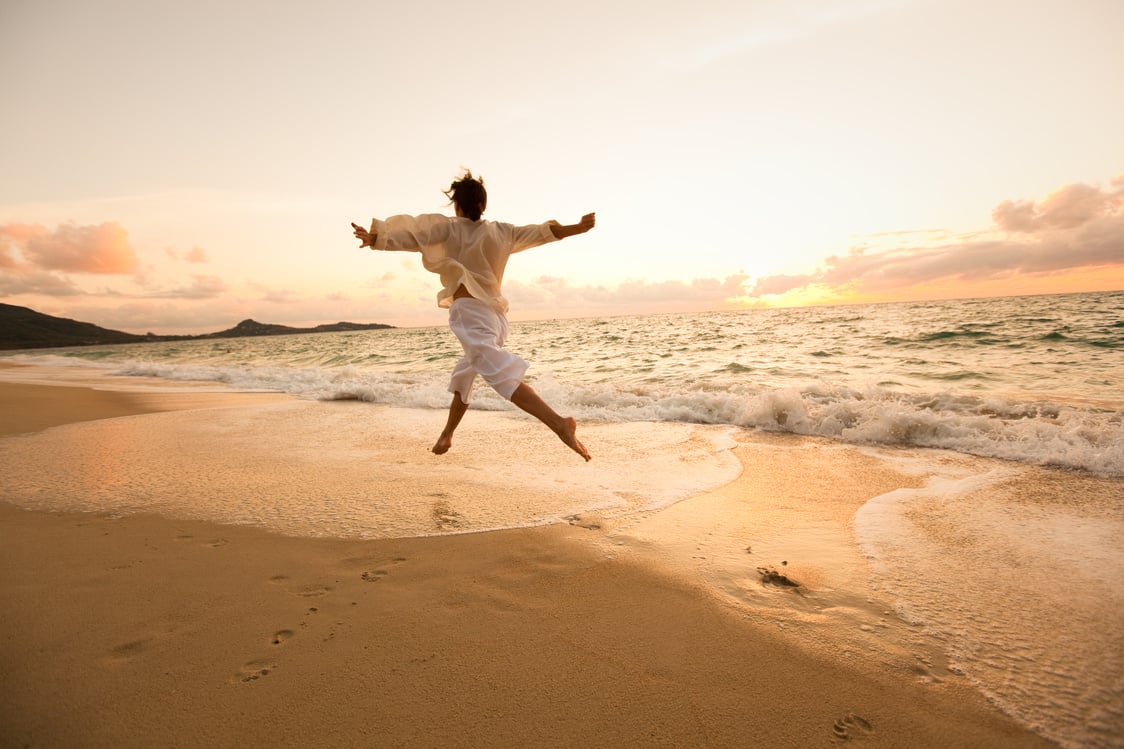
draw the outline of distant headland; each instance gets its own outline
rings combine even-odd
[[[366,324],[347,322],[323,324],[308,329],[275,324],[263,323],[248,319],[227,330],[199,335],[162,335],[151,333],[139,335],[103,328],[93,324],[39,313],[30,308],[0,303],[0,350],[66,347],[77,346],[244,337],[387,329],[395,326],[377,323]]]

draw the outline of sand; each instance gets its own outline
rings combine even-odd
[[[743,604],[752,595],[785,595],[729,573],[698,517],[721,518],[723,512],[766,513],[770,519],[745,567],[770,558],[768,546],[789,535],[802,554],[804,585],[830,587],[823,571],[858,498],[844,498],[812,514],[807,494],[830,483],[830,475],[793,492],[783,480],[749,472],[722,489],[682,503],[634,522],[588,518],[542,527],[417,538],[364,540],[287,537],[258,528],[157,516],[29,511],[0,501],[0,746],[114,746],[829,746],[851,741],[871,746],[1049,746],[997,711],[967,685],[942,672],[930,678],[859,658],[809,609],[811,598],[792,597],[792,627],[761,616]],[[0,383],[0,439],[22,439],[30,432],[84,419],[94,429],[101,419],[202,406],[235,395],[124,393],[86,388]],[[773,448],[766,439],[737,448],[743,463]],[[801,457],[829,456],[831,449],[813,444]],[[663,553],[690,544],[694,556]],[[848,559],[843,566],[853,576],[859,561]]]

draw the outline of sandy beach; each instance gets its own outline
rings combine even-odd
[[[1051,746],[1010,719],[937,661],[918,666],[913,653],[871,662],[847,645],[870,628],[837,629],[882,613],[870,599],[851,601],[852,614],[826,617],[816,599],[860,574],[862,562],[844,543],[850,518],[873,489],[909,484],[910,478],[829,444],[748,435],[731,452],[748,469],[776,455],[771,471],[746,470],[720,487],[635,519],[583,516],[538,527],[467,533],[439,524],[426,538],[301,538],[255,527],[149,513],[63,512],[26,509],[0,496],[0,670],[3,674],[0,745],[7,747],[244,746],[830,746],[849,742],[888,747]],[[123,392],[65,385],[0,383],[1,442],[30,444],[66,429],[67,438],[93,440],[116,423],[203,413],[214,422],[241,411],[287,406],[269,394]],[[801,560],[779,569],[812,594],[764,584],[756,568],[771,561],[779,537]],[[815,481],[786,482],[784,471],[821,460],[826,467]],[[423,470],[414,470],[417,496],[432,496]],[[743,604],[756,595],[771,599],[768,615]],[[864,481],[866,490],[849,492],[843,468]],[[40,468],[6,462],[4,472],[12,475]],[[743,533],[759,517],[753,549]],[[597,425],[588,426],[591,451],[599,441]],[[328,409],[341,404],[301,403],[301,409]]]

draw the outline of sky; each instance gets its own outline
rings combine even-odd
[[[0,301],[130,332],[199,333],[225,329],[246,318],[298,326],[345,320],[411,326],[444,325],[447,312],[436,307],[437,277],[423,270],[418,255],[360,250],[348,224],[396,214],[452,213],[442,190],[466,168],[483,177],[490,195],[486,218],[523,225],[598,213],[594,231],[513,256],[503,283],[514,320],[1124,289],[1124,3],[1117,0],[701,0],[659,3],[608,0],[437,2],[230,0],[0,0]]]

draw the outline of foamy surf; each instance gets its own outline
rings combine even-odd
[[[1119,480],[1009,465],[981,465],[965,460],[926,465],[932,475],[922,488],[894,490],[865,504],[855,516],[855,534],[871,562],[876,587],[891,599],[899,616],[919,627],[947,654],[951,670],[964,675],[1005,712],[1065,747],[1109,748],[1120,745],[1124,708],[1118,697],[1124,692],[1124,555],[1118,539],[1124,538],[1124,517]]]
[[[827,437],[849,443],[936,448],[1031,464],[1077,469],[1109,476],[1124,476],[1124,412],[1070,402],[1015,400],[1001,396],[939,391],[912,393],[874,383],[857,387],[821,381],[777,388],[735,383],[693,389],[677,383],[657,382],[639,386],[627,383],[584,383],[565,380],[548,371],[531,377],[537,390],[559,411],[566,411],[580,420],[616,423],[658,422],[719,425]],[[353,400],[397,407],[445,410],[449,402],[447,371],[384,371],[348,366],[332,368],[127,361],[99,361],[40,354],[9,357],[10,361],[56,370],[94,369],[116,377],[124,390],[138,378],[175,383],[212,383],[226,390],[282,392],[306,400]],[[514,407],[486,387],[480,387],[472,405],[479,410],[514,411]],[[11,379],[20,377],[18,370],[6,370],[0,376]]]

